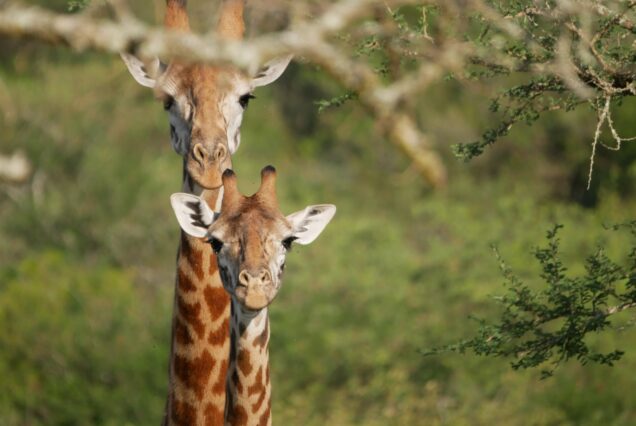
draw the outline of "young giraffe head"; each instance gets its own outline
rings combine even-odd
[[[256,311],[268,306],[276,296],[281,286],[281,279],[285,264],[286,255],[293,243],[308,244],[315,240],[336,213],[335,205],[312,205],[285,217],[279,210],[275,189],[276,173],[274,167],[268,166],[261,171],[261,184],[259,190],[249,198],[238,193],[235,173],[229,169],[224,172],[222,178],[225,190],[220,214],[212,212],[206,203],[198,197],[190,194],[180,193],[171,195],[171,203],[183,231],[195,237],[204,238],[211,244],[216,255],[224,287],[239,304],[251,311]]]
[[[132,55],[122,53],[122,58],[136,81],[144,86],[152,88],[169,115],[171,142],[175,151],[184,157],[184,162],[187,173],[199,186],[210,189],[221,186],[221,172],[231,166],[230,157],[237,150],[240,143],[240,130],[243,114],[253,96],[253,90],[257,87],[266,85],[276,80],[283,72],[291,60],[291,56],[272,61],[265,65],[255,77],[250,77],[232,67],[220,66],[190,65],[177,62],[163,64],[157,59],[145,63]],[[245,0],[223,0],[216,32],[219,37],[226,39],[241,39],[244,33],[243,10]],[[168,29],[185,32],[190,30],[186,8],[187,0],[166,0],[167,5],[164,23]]]

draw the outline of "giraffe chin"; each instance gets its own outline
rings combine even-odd
[[[272,301],[262,291],[254,290],[250,290],[243,286],[241,286],[235,290],[235,296],[238,302],[247,309],[255,311],[260,310],[268,306]]]
[[[196,162],[188,162],[187,167],[187,172],[196,184],[205,189],[216,189],[222,186],[222,173],[226,167],[223,167],[221,171],[219,167],[213,167],[203,168]]]

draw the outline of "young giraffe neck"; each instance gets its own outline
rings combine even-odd
[[[218,271],[216,257],[208,243],[181,232],[181,239],[178,254],[170,362],[170,376],[169,393],[163,425],[198,425],[215,426],[224,424],[224,411],[226,404],[226,382],[229,352],[229,337],[230,299],[223,287]],[[222,189],[204,190],[195,186],[187,174],[184,178],[183,191],[201,196],[213,210],[222,196]]]
[[[227,394],[226,425],[237,426],[271,426],[271,391],[268,347],[270,334],[268,312],[267,308],[254,312],[245,311],[236,301],[232,300],[230,361],[228,371]]]

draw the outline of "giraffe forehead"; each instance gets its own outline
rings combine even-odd
[[[246,244],[264,244],[272,239],[278,239],[286,232],[287,228],[284,218],[270,215],[255,214],[251,214],[241,220],[234,222],[234,227],[236,230],[236,235],[239,235]]]
[[[197,102],[214,102],[219,103],[226,96],[230,93],[243,91],[249,92],[250,88],[249,79],[238,70],[228,67],[197,65],[186,65],[178,63],[172,63],[162,78],[158,87],[160,91],[175,96],[186,96]]]
[[[203,97],[219,101],[229,94],[236,92],[249,91],[249,82],[245,76],[235,69],[226,67],[198,66],[194,68],[190,78],[190,83],[195,96]]]
[[[230,242],[234,241],[240,244],[239,249],[247,250],[256,246],[261,246],[266,245],[269,241],[281,239],[291,231],[291,227],[285,218],[280,212],[274,211],[267,209],[253,209],[226,216],[222,215],[213,226],[212,233],[218,232],[223,234],[226,240]]]

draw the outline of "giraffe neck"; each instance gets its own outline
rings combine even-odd
[[[222,285],[215,256],[208,243],[181,232],[181,239],[178,254],[170,362],[170,373],[169,392],[164,425],[223,425],[226,400],[225,391],[229,352],[229,340],[230,299]],[[188,183],[189,179],[184,179],[184,190],[191,193],[198,193],[213,209],[222,190],[204,190]]]
[[[230,360],[227,379],[227,396],[226,425],[236,426],[240,425],[271,426],[271,392],[268,345],[270,336],[268,312],[267,307],[257,312],[247,312],[236,302],[232,299],[232,310]]]

